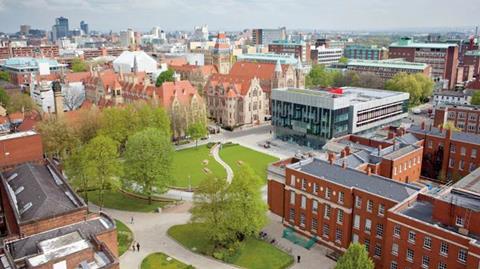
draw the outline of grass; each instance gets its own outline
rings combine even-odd
[[[141,269],[180,269],[195,268],[193,267],[185,264],[177,260],[172,258],[168,262],[167,258],[170,257],[163,253],[159,252],[155,253],[153,253],[149,255],[143,260],[141,265]]]
[[[104,194],[104,207],[114,209],[137,212],[154,212],[157,208],[165,206],[168,203],[164,202],[160,202],[152,201],[152,204],[148,204],[147,200],[135,198],[122,193],[118,191],[113,191],[107,190]],[[89,200],[88,201],[100,206],[100,198],[97,191],[91,191],[88,196]]]
[[[130,247],[133,237],[132,231],[122,222],[118,220],[115,220],[116,225],[117,229],[117,236],[118,246],[119,256],[120,256],[127,251]]]
[[[214,160],[213,156],[210,156],[210,150],[205,144],[196,148],[190,148],[178,151],[175,152],[173,157],[172,172],[174,179],[174,185],[178,187],[189,187],[189,181],[191,181],[192,188],[196,186],[208,175],[204,170],[204,168],[208,168],[211,172],[211,173],[220,177],[226,177],[226,172],[222,166]],[[208,160],[208,164],[204,165],[204,160]]]
[[[251,238],[246,240],[233,256],[228,259],[230,263],[249,269],[281,269],[286,268],[293,263],[293,259],[291,256],[268,243],[254,238]],[[207,255],[212,255],[214,249],[213,244],[209,241],[205,232],[205,230],[209,228],[201,224],[188,223],[190,224],[186,224],[173,226],[168,230],[168,234],[188,249]]]
[[[228,145],[230,146],[223,147],[220,151],[220,155],[221,159],[225,161],[232,169],[234,173],[238,170],[240,166],[239,162],[245,163],[249,165],[257,174],[259,176],[266,181],[267,175],[267,165],[280,159],[239,145]]]

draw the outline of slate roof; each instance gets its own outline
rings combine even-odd
[[[51,165],[40,165],[27,163],[21,165],[14,169],[3,175],[4,178],[3,182],[8,190],[8,195],[17,217],[17,219],[20,223],[38,220],[63,214],[85,206],[84,202],[75,194],[59,174],[55,173]]]
[[[473,144],[480,144],[480,135],[469,133],[460,132],[452,131],[452,136],[451,140]],[[419,134],[425,134],[445,138],[446,134],[446,130],[440,131],[441,130],[433,126],[431,129],[428,127],[423,130],[422,130],[420,126],[416,125],[412,125],[407,131]]]
[[[321,177],[328,181],[344,186],[361,190],[392,200],[399,202],[402,201],[410,196],[420,190],[420,188],[415,186],[403,183],[373,174],[372,175],[368,175],[364,172],[351,168],[343,168],[338,165],[332,165],[325,161],[316,158],[313,158],[303,161],[290,165],[289,168],[309,174],[320,178]]]

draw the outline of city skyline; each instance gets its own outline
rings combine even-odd
[[[475,0],[458,0],[456,5],[466,7],[461,17],[449,7],[451,2],[447,0],[426,0],[422,1],[406,0],[401,2],[376,0],[362,1],[347,0],[340,4],[329,1],[316,1],[310,0],[296,1],[276,0],[245,1],[231,0],[221,2],[210,0],[199,2],[188,0],[161,2],[150,0],[145,1],[133,0],[76,0],[72,1],[58,0],[0,0],[1,32],[16,32],[23,23],[39,29],[50,30],[56,18],[62,16],[69,18],[71,28],[79,28],[80,21],[84,20],[90,24],[91,29],[103,31],[117,31],[131,27],[141,31],[147,30],[156,24],[167,30],[190,30],[195,25],[208,24],[211,30],[237,30],[260,27],[274,28],[284,26],[290,29],[357,30],[370,30],[471,27],[479,24],[476,16],[480,11],[480,6],[475,4]],[[429,16],[425,16],[424,11],[429,9]]]

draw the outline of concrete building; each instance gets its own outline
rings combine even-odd
[[[438,91],[434,92],[433,101],[434,106],[439,106],[449,104],[462,106],[463,105],[470,105],[473,93],[473,92],[474,91],[466,89],[468,90],[458,91]]]
[[[435,108],[435,113],[434,117],[433,126],[442,126],[446,123],[449,122],[453,123],[455,127],[459,129],[463,132],[476,134],[480,134],[480,107],[478,106],[463,105],[445,104],[441,104]]]
[[[405,61],[401,59],[390,59],[386,60],[350,60],[344,65],[347,70],[358,72],[372,73],[376,75],[385,81],[386,81],[394,77],[396,74],[401,73],[414,74],[419,73],[423,74],[428,77],[431,77],[431,71],[432,69],[430,65],[423,63],[414,63]]]
[[[273,42],[273,41],[280,40],[286,40],[287,36],[285,27],[280,27],[282,28],[274,29],[253,29],[252,32],[252,41],[254,45],[262,45],[267,46]]]
[[[127,48],[131,48],[136,46],[137,45],[135,36],[135,32],[131,29],[130,28],[125,31],[121,31],[120,34],[120,46]]]
[[[55,41],[58,39],[66,37],[70,36],[69,35],[69,22],[67,18],[63,17],[60,17],[55,19],[55,24],[52,28],[52,40]]]
[[[321,46],[319,47],[315,47],[317,48],[311,50],[311,54],[310,55],[312,63],[317,64],[328,65],[336,63],[338,63],[340,59],[343,55],[343,49],[339,48],[326,48],[325,46]]]
[[[29,35],[29,34],[31,27],[30,25],[20,25],[20,33],[23,35]]]
[[[280,139],[293,142],[310,147],[317,148],[322,147],[330,138],[351,134],[366,132],[375,128],[400,120],[408,116],[408,93],[350,87],[344,87],[339,89],[325,90],[316,90],[285,88],[272,90],[271,98],[272,106],[272,124],[275,129],[275,136]]]
[[[194,29],[192,36],[190,39],[190,40],[195,41],[208,41],[209,39],[209,34],[208,25],[202,25],[200,26],[195,26]]]
[[[268,63],[271,63],[276,64],[278,60],[280,63],[281,64],[297,65],[299,61],[292,54],[286,54],[284,55],[272,53],[249,53],[247,54],[241,54],[237,56],[237,61],[242,62]]]
[[[402,38],[400,41],[393,43],[389,46],[389,58],[402,58],[409,62],[424,63],[428,64],[432,66],[432,78],[436,81],[445,80],[445,89],[453,89],[457,82],[457,68],[459,64],[458,57],[458,44],[448,43],[419,43],[413,42],[413,40],[409,38]]]
[[[89,26],[85,21],[81,21],[80,24],[80,28],[82,32],[83,35],[89,35]]]
[[[58,63],[56,60],[45,58],[16,57],[8,59],[0,64],[0,69],[6,71],[10,76],[10,80],[13,84],[21,86],[29,89],[31,84],[35,79],[36,76],[48,76],[52,74],[57,74],[61,73],[63,69],[65,69],[67,65]]]
[[[310,45],[303,41],[297,41],[297,42],[285,40],[273,40],[268,46],[268,50],[273,53],[286,55],[284,54],[292,55],[296,58],[301,60],[301,62],[305,63],[309,63],[311,58],[310,53]]]
[[[344,50],[344,56],[349,59],[368,60],[382,60],[388,58],[388,49],[384,47],[378,47],[374,45],[369,46],[354,44],[356,45],[346,45],[345,49]]]

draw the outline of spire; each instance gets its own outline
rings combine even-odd
[[[133,72],[136,73],[138,72],[138,64],[136,54],[134,57],[133,68]]]
[[[298,70],[302,70],[303,69],[303,65],[301,61],[301,58],[299,57],[297,62],[296,69]]]
[[[280,62],[280,60],[277,60],[275,68],[275,72],[281,73],[282,72],[282,68]]]

